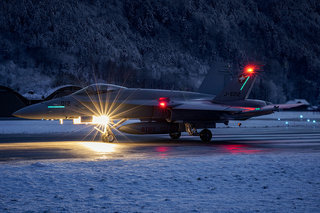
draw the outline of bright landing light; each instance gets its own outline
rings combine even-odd
[[[95,124],[106,125],[108,124],[110,119],[109,118],[107,115],[103,115],[99,116],[93,116],[92,119],[92,123]]]

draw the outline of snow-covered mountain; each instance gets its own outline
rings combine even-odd
[[[84,1],[72,0],[46,0],[42,1],[26,0],[2,0],[0,4],[0,84],[11,87],[22,93],[32,90],[42,95],[51,88],[63,84],[77,84],[84,85],[98,81],[114,83],[127,86],[191,90],[197,90],[207,72],[215,71],[217,62],[226,64],[221,71],[230,71],[234,73],[247,62],[258,62],[263,65],[263,71],[253,91],[252,97],[275,102],[282,102],[294,98],[304,98],[313,103],[320,99],[320,41],[320,2],[316,0],[267,0],[174,0],[88,0]]]

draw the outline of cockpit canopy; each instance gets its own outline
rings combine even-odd
[[[75,95],[89,95],[104,94],[109,93],[120,90],[121,89],[126,89],[126,87],[124,87],[116,85],[111,84],[97,83],[98,84],[93,84],[86,87],[72,94]]]

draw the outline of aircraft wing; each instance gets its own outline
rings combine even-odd
[[[277,111],[283,109],[289,109],[301,106],[304,104],[274,104],[265,106],[260,108],[250,107],[233,106],[221,104],[213,103],[211,101],[207,100],[193,100],[183,101],[179,100],[177,101],[172,101],[168,102],[167,106],[172,109],[175,110],[197,110],[202,111],[200,110],[209,111],[217,111],[245,113],[249,112],[266,111]],[[156,100],[131,100],[133,101],[128,101],[125,103],[130,104],[145,106],[152,106],[156,107],[159,106],[159,102]]]
[[[188,102],[182,103],[172,108],[174,109],[178,109],[203,110],[224,111],[236,112],[240,112],[267,111],[276,111],[284,109],[290,109],[298,107],[303,105],[305,104],[274,104],[265,106],[260,108],[250,107],[232,106],[220,104],[216,104],[208,101],[198,102]]]
[[[244,108],[237,108],[226,105],[212,103],[211,101],[207,100],[193,100],[183,101],[179,100],[177,101],[171,101],[167,103],[167,107],[174,110],[189,110],[210,111],[223,111],[240,112],[246,109]],[[148,106],[159,107],[159,102],[156,100],[133,100],[131,101],[127,101],[126,104],[131,104],[144,106]]]
[[[212,103],[211,101],[184,101],[186,102],[181,102],[178,104],[174,106],[173,104],[172,109],[175,110],[190,110],[209,111],[215,111],[234,112],[240,112],[246,109],[242,108],[236,108],[231,106],[219,104]]]
[[[217,121],[234,120],[244,120],[248,119],[252,117],[265,115],[270,114],[281,109],[288,109],[302,105],[300,104],[288,104],[268,105],[260,108],[250,107],[233,106],[229,105],[214,103],[208,100],[188,100],[186,101],[179,100],[175,101],[170,101],[165,105],[171,110],[170,117],[170,121],[181,120],[190,121],[195,120],[200,121],[213,120]],[[155,107],[159,107],[161,112],[161,108],[159,105],[159,101],[155,100],[133,100],[130,104],[145,106]]]

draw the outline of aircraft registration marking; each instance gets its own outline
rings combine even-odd
[[[70,106],[70,101],[61,101],[61,105],[64,106]]]
[[[241,92],[227,92],[223,95],[225,96],[238,97],[241,95]]]

